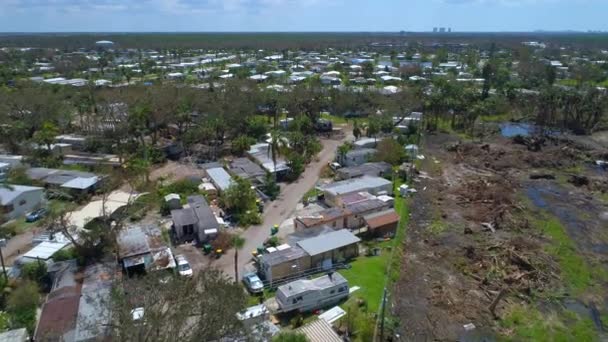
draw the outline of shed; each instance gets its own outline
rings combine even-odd
[[[226,191],[230,187],[232,179],[230,175],[221,167],[216,167],[214,168],[210,168],[205,170],[207,174],[211,181],[220,192]]]
[[[334,263],[341,262],[356,257],[359,253],[358,246],[359,238],[346,229],[335,231],[312,238],[297,242],[297,245],[305,251],[311,258],[311,267],[316,267],[331,268]]]
[[[120,232],[117,239],[119,259],[122,263],[125,270],[129,273],[133,271],[137,272],[175,268],[176,264],[171,250],[163,240],[160,228],[153,226],[147,226],[143,227],[137,226],[133,226]]]
[[[261,255],[258,261],[260,275],[267,281],[271,282],[285,278],[310,269],[310,257],[303,249],[297,246],[286,248],[282,247],[275,252]]]
[[[309,342],[341,342],[343,341],[340,337],[332,328],[330,324],[326,321],[322,319],[318,319],[295,330],[295,332],[304,334]]]
[[[166,204],[169,209],[169,210],[180,209],[181,207],[181,199],[179,194],[172,193],[167,195],[164,198]]]
[[[69,245],[69,242],[58,242],[44,241],[39,244],[29,251],[22,256],[21,259],[24,262],[33,262],[37,260],[45,261],[50,259],[55,253]]]
[[[399,222],[400,217],[393,209],[389,209],[381,212],[374,213],[364,216],[364,220],[368,228],[369,234],[375,237],[394,236],[396,232]]]

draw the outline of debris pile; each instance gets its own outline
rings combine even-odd
[[[519,293],[527,296],[550,289],[559,278],[559,268],[555,261],[547,254],[539,252],[541,248],[537,243],[520,237],[516,237],[503,242],[489,245],[473,246],[468,246],[463,249],[464,257],[469,261],[464,268],[464,273],[478,281],[480,288],[492,302],[489,309],[495,317],[495,310],[497,303],[504,294],[504,292]]]
[[[464,210],[464,217],[468,220],[482,225],[485,229],[493,231],[497,229],[508,228],[507,226],[513,224],[515,220],[511,212],[515,207],[515,202],[514,195],[516,187],[504,178],[491,177],[470,180],[455,188],[451,191],[457,196],[457,202]]]

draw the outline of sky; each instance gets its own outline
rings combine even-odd
[[[0,32],[165,32],[188,31],[192,32],[247,31],[382,31],[386,32],[405,31],[431,31],[433,27],[451,27],[453,31],[513,31],[554,30],[599,30],[608,31],[608,0],[0,0]]]

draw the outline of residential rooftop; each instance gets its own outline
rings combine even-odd
[[[348,283],[348,282],[340,273],[334,272],[311,280],[305,279],[300,279],[278,287],[277,292],[281,292],[285,298],[311,291],[317,291]]]
[[[313,256],[353,244],[357,243],[361,240],[345,228],[340,230],[335,231],[312,238],[299,241],[297,245],[303,249],[307,253],[311,256]]]

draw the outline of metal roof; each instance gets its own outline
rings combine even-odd
[[[346,229],[340,229],[342,230],[335,231],[312,238],[297,242],[297,245],[310,255],[312,256],[353,244],[357,243],[361,240]]]
[[[350,179],[333,183],[332,183],[323,187],[321,189],[334,195],[348,194],[354,192],[361,192],[377,188],[386,186],[390,186],[392,183],[384,178],[368,176],[364,176],[360,178]]]
[[[306,228],[310,227],[325,224],[339,219],[347,216],[350,214],[347,210],[340,208],[336,207],[332,207],[321,211],[312,216],[300,216],[296,217],[296,220],[302,223]]]
[[[46,241],[41,243],[36,246],[31,250],[22,256],[22,258],[37,259],[43,260],[47,260],[56,252],[62,249],[67,246],[70,242],[54,242]]]
[[[365,163],[361,165],[346,167],[339,169],[338,172],[347,176],[350,178],[359,177],[365,175],[369,175],[376,176],[382,173],[391,171],[391,165],[385,162],[371,162],[369,163]]]
[[[231,183],[232,178],[223,168],[219,167],[215,168],[210,168],[206,170],[208,176],[211,180],[219,189],[219,190],[224,191],[228,189]]]
[[[87,178],[82,177],[78,177],[68,181],[61,185],[61,186],[65,188],[77,189],[84,190],[82,189],[87,189],[95,185],[99,181],[99,177],[95,176],[91,177],[87,177]]]
[[[237,158],[230,163],[230,169],[234,174],[246,179],[254,178],[264,176],[266,173],[259,165],[247,158]]]
[[[40,187],[27,186],[7,184],[7,186],[0,186],[0,204],[5,205],[9,204],[16,198],[22,194],[27,192],[34,191],[41,191],[44,189]]]
[[[305,335],[308,341],[313,342],[341,342],[343,341],[337,333],[332,329],[331,325],[324,320],[323,319],[319,319],[301,327],[295,330],[296,332],[301,333]]]
[[[335,272],[313,279],[300,279],[278,287],[277,292],[281,292],[284,296],[284,298],[288,298],[292,296],[304,293],[310,291],[318,291],[330,288],[338,285],[347,284],[349,283],[340,273]]]
[[[348,152],[347,152],[346,156],[347,158],[351,158],[359,156],[365,156],[374,154],[378,152],[376,149],[370,148],[361,148],[359,149],[355,149]]]
[[[374,213],[364,216],[364,219],[368,226],[372,229],[385,226],[391,224],[399,222],[400,216],[395,212],[394,208],[380,212]]]
[[[189,205],[194,211],[194,213],[198,219],[198,223],[200,228],[205,229],[215,229],[219,228],[219,224],[216,218],[204,197],[199,195],[194,196],[189,196],[187,199]]]
[[[28,335],[26,328],[19,328],[21,329],[16,329],[7,331],[0,333],[0,342],[25,342],[29,340]]]
[[[278,250],[272,253],[264,254],[260,257],[262,261],[262,263],[271,266],[278,265],[290,261],[299,259],[306,256],[306,252],[301,248],[297,246],[286,249]]]
[[[372,198],[354,203],[347,204],[345,208],[354,214],[358,214],[367,212],[372,210],[376,210],[381,208],[390,206],[391,205],[381,200],[376,198]]]
[[[109,263],[107,264],[95,264],[87,266],[84,272],[84,278],[82,286],[78,312],[78,319],[76,324],[75,341],[89,341],[101,336],[106,336],[108,332],[111,320],[110,307],[109,308],[113,276],[115,272],[114,264]]]

